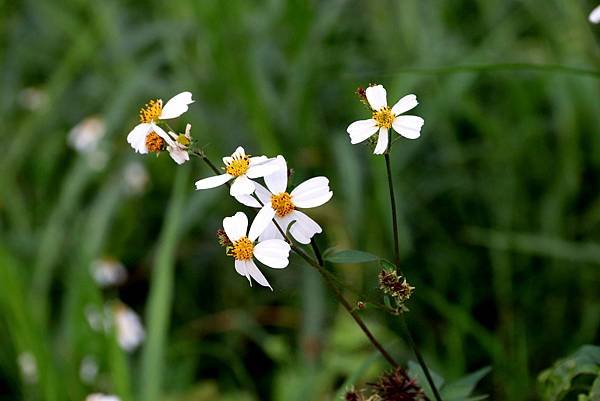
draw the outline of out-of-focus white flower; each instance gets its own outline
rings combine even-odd
[[[108,156],[104,150],[100,146],[101,141],[106,132],[106,126],[104,121],[101,117],[93,116],[83,120],[70,130],[68,137],[68,142],[70,146],[80,153],[85,155],[90,167],[95,170],[101,170],[105,167],[108,160]]]
[[[125,167],[123,175],[126,186],[127,191],[132,194],[136,194],[140,193],[144,191],[149,181],[149,176],[145,168],[142,163],[136,162],[129,162]]]
[[[22,353],[18,355],[18,363],[22,374],[23,380],[27,383],[32,384],[37,382],[38,378],[38,373],[36,360],[33,354],[27,351]]]
[[[90,153],[96,151],[101,140],[104,136],[106,132],[106,126],[104,120],[96,115],[83,120],[71,129],[68,136],[68,141],[71,147],[72,147],[79,152],[84,153]]]
[[[101,331],[105,326],[105,318],[102,313],[95,305],[90,304],[85,306],[84,311],[86,319],[92,330],[97,331]]]
[[[99,369],[98,363],[94,357],[88,355],[83,358],[80,365],[80,372],[79,372],[82,382],[89,384],[93,383],[97,376]]]
[[[228,249],[228,255],[235,259],[234,265],[237,273],[246,277],[252,286],[252,278],[261,285],[272,289],[266,278],[258,268],[254,261],[254,257],[267,266],[278,269],[285,268],[289,263],[288,259],[290,250],[290,245],[284,241],[279,239],[273,239],[255,242],[271,220],[269,209],[261,209],[255,218],[248,232],[248,220],[246,215],[240,211],[233,216],[227,217],[223,220],[223,228],[228,238],[232,245]]]
[[[592,23],[596,24],[600,23],[600,5],[597,6],[597,7],[593,9],[589,16],[589,21]]]
[[[120,401],[120,398],[116,396],[112,395],[107,395],[99,393],[93,393],[95,394],[91,394],[86,397],[86,401]]]
[[[118,342],[123,349],[130,352],[136,349],[143,341],[145,337],[145,330],[138,315],[130,308],[121,302],[118,302],[113,305],[112,309]]]
[[[348,126],[347,131],[350,136],[352,144],[356,144],[364,141],[377,133],[378,133],[378,138],[374,153],[379,154],[385,153],[388,147],[389,139],[389,131],[391,127],[398,133],[404,137],[410,139],[415,139],[419,137],[424,121],[421,117],[410,115],[400,115],[403,113],[412,109],[418,105],[417,99],[414,94],[407,95],[401,98],[392,108],[388,107],[386,89],[381,85],[377,85],[366,88],[366,98],[372,111],[372,119],[357,121]]]
[[[117,260],[106,258],[93,261],[91,266],[92,274],[97,284],[98,284],[102,287],[117,286],[123,283],[127,277],[127,271],[121,262]]]
[[[197,190],[212,188],[222,185],[233,179],[234,180],[230,188],[230,193],[232,196],[249,195],[255,191],[255,184],[251,179],[268,176],[276,171],[280,167],[275,163],[273,159],[269,159],[265,156],[251,157],[245,154],[244,150],[240,145],[230,157],[223,157],[223,159],[225,173],[199,180],[195,184]]]
[[[38,88],[32,87],[22,89],[19,93],[19,102],[22,107],[30,111],[34,111],[39,109],[47,103],[47,96],[46,92]]]
[[[193,103],[191,92],[183,92],[171,98],[163,107],[162,99],[152,100],[140,110],[140,123],[127,135],[127,141],[135,151],[142,154],[153,153],[157,153],[163,150],[167,149],[173,160],[180,164],[189,159],[189,155],[186,159],[178,145],[176,134],[168,134],[160,127],[157,124],[162,120],[177,118],[187,111],[189,104]]]
[[[320,206],[330,200],[333,194],[329,187],[329,180],[325,177],[314,177],[302,183],[289,193],[287,192],[288,178],[287,164],[283,156],[277,156],[276,161],[280,167],[276,172],[264,178],[267,188],[265,188],[256,182],[256,194],[264,206],[259,203],[254,197],[249,195],[237,196],[236,199],[247,206],[266,208],[265,214],[275,221],[284,232],[292,224],[289,231],[293,238],[304,244],[309,244],[313,235],[323,232],[321,228],[313,219],[297,209],[313,208]],[[271,222],[260,236],[261,240],[274,239],[272,238],[283,239],[282,235],[273,222]]]

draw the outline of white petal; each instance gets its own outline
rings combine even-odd
[[[589,17],[589,21],[592,23],[596,24],[600,23],[600,5],[599,5],[590,13]]]
[[[256,282],[265,287],[269,287],[272,291],[272,288],[265,277],[252,260],[248,260],[250,261],[245,261],[246,267],[246,269],[248,273]]]
[[[224,218],[223,223],[223,228],[231,242],[235,242],[246,235],[248,226],[248,220],[246,215],[242,212],[238,212],[233,216]]]
[[[235,151],[231,156],[233,158],[241,158],[245,156],[245,152],[243,147],[239,146],[238,146]]]
[[[289,229],[290,235],[299,242],[303,244],[309,244],[313,236],[318,233],[322,232],[321,228],[315,221],[305,214],[297,210],[291,213],[291,218],[296,220]]]
[[[242,276],[246,277],[251,285],[251,279],[249,274],[247,270],[247,261],[239,260],[235,260],[234,264],[236,272]]]
[[[249,231],[248,238],[252,241],[256,240],[259,236],[265,229],[272,220],[275,215],[275,210],[272,208],[270,203],[268,203],[261,208],[254,219]]]
[[[421,117],[409,115],[402,115],[395,118],[392,124],[393,129],[401,135],[406,138],[411,139],[415,139],[419,137],[421,128],[425,122]]]
[[[377,85],[375,86],[371,86],[366,89],[366,96],[370,106],[373,110],[377,111],[387,106],[387,96],[385,88],[381,85]]]
[[[265,183],[270,192],[274,194],[278,194],[286,191],[287,187],[288,175],[288,170],[286,161],[283,156],[278,155],[275,162],[278,167],[278,169],[273,173],[269,175],[265,176]]]
[[[238,195],[234,197],[237,201],[246,206],[257,208],[261,208],[262,206],[253,195]]]
[[[285,268],[289,263],[288,259],[290,250],[289,244],[282,240],[278,239],[271,239],[258,243],[254,248],[254,256],[262,263],[273,268]]]
[[[184,113],[188,110],[188,105],[194,102],[191,92],[186,91],[178,94],[172,98],[164,105],[161,113],[158,119],[170,119],[178,117]]]
[[[258,164],[250,165],[246,173],[249,178],[255,178],[264,177],[272,174],[276,172],[280,167],[279,163],[274,159]]]
[[[244,175],[234,178],[234,180],[230,188],[230,195],[234,197],[238,195],[249,195],[253,193],[255,189],[255,185],[254,182]]]
[[[320,206],[330,200],[333,195],[328,185],[329,181],[326,177],[315,177],[306,181],[299,185],[291,192],[292,202],[294,205],[300,208],[310,208]]]
[[[223,164],[228,165],[233,161],[233,158],[229,156],[222,158]]]
[[[152,130],[151,124],[141,123],[136,126],[127,136],[127,141],[137,153],[146,154],[148,153],[145,142],[146,142],[146,137]]]
[[[167,149],[171,157],[176,163],[180,165],[184,163],[189,160],[189,156],[188,151],[177,146],[173,147],[174,146],[168,146]]]
[[[373,135],[377,132],[378,128],[374,119],[370,119],[366,120],[360,120],[352,123],[347,129],[348,134],[350,135],[351,143],[356,144],[362,142],[367,139]]]
[[[150,123],[151,127],[151,130],[154,132],[164,140],[168,144],[172,146],[173,146],[177,143],[173,141],[173,140],[162,128],[157,125],[153,123]]]
[[[271,221],[264,230],[259,237],[260,242],[272,239],[279,239],[283,240],[284,238],[281,233],[278,229],[273,221]],[[283,220],[283,219],[276,216],[275,220],[280,227],[284,230],[286,230],[287,226]]]
[[[203,179],[196,181],[195,185],[197,190],[212,188],[219,186],[224,184],[233,178],[233,176],[226,174],[220,174],[222,175],[213,176]]]
[[[260,156],[250,157],[249,160],[249,165],[252,166],[259,164],[261,164],[266,162],[270,159],[269,158],[263,155],[264,156]]]
[[[384,154],[387,149],[388,144],[389,140],[389,136],[388,129],[383,127],[381,127],[379,131],[377,144],[374,150],[374,154]]]
[[[401,98],[392,108],[392,113],[396,116],[412,109],[418,105],[418,102],[415,94],[410,94]]]
[[[266,188],[259,183],[255,182],[255,187],[256,189],[255,194],[256,194],[263,205],[271,201],[271,199],[272,193]]]

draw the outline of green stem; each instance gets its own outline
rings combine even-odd
[[[395,196],[394,192],[392,175],[391,170],[391,164],[390,157],[389,153],[385,153],[384,158],[385,158],[387,174],[390,200],[392,216],[393,234],[394,244],[394,264],[396,267],[397,274],[401,274],[400,263],[399,241],[398,230],[397,212],[396,207]]]
[[[328,285],[333,291],[337,299],[351,316],[373,345],[390,364],[395,368],[399,367],[399,365],[395,360],[383,347],[370,331],[360,316],[357,314],[355,310],[345,298],[331,278],[326,273],[323,266],[317,262],[295,245],[291,244],[292,250],[318,271],[324,279]]]
[[[437,401],[442,401],[441,395],[436,387],[430,372],[423,357],[415,343],[407,324],[403,315],[400,317],[401,322],[406,335],[406,338],[416,357],[418,362],[422,369],[425,375],[429,385]]]
[[[399,244],[398,233],[397,214],[391,169],[391,163],[389,153],[385,153],[384,158],[385,158],[391,208],[393,229],[394,245],[394,255],[395,253],[394,263],[398,274],[402,275],[400,267]],[[415,356],[425,375],[431,389],[437,401],[443,401],[435,385],[426,363],[415,342],[405,321],[404,316],[401,316],[402,325],[406,335],[406,338]]]

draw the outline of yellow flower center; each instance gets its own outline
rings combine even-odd
[[[251,260],[253,256],[253,249],[254,247],[252,242],[248,238],[244,236],[234,243],[232,248],[230,251],[231,255],[237,260]]]
[[[374,119],[379,127],[388,128],[388,129],[392,127],[392,122],[394,121],[395,117],[390,108],[387,106],[377,111],[373,112],[372,118]]]
[[[164,149],[165,145],[165,142],[163,138],[159,136],[156,132],[152,132],[146,136],[146,138],[145,145],[149,152],[153,153],[157,153]]]
[[[139,114],[141,123],[149,123],[157,120],[162,112],[162,100],[158,99],[156,100],[151,100],[140,110]]]
[[[271,196],[271,203],[272,207],[276,212],[277,217],[283,217],[292,212],[296,208],[292,201],[290,195],[286,192],[276,194]]]
[[[245,174],[248,170],[250,161],[248,155],[245,155],[240,157],[238,156],[233,159],[225,168],[226,172],[232,176],[237,177]]]

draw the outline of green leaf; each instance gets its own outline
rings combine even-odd
[[[379,261],[380,259],[379,257],[373,254],[367,252],[354,250],[342,250],[344,251],[332,252],[325,252],[323,259],[331,263],[340,264],[365,263]]]
[[[468,398],[474,390],[478,382],[491,371],[491,367],[485,367],[456,381],[447,384],[442,390],[442,399],[449,401],[454,401],[472,399],[476,398],[481,399],[488,397],[486,396]]]
[[[408,361],[408,373],[410,377],[414,378],[423,390],[430,400],[435,398],[427,380],[426,376],[420,365],[417,363],[412,361]],[[433,382],[437,389],[440,390],[444,384],[444,380],[442,376],[433,371],[434,370],[429,369]]]
[[[557,401],[562,399],[573,390],[573,380],[577,377],[583,375],[592,375],[600,378],[600,346],[585,345],[580,348],[573,354],[565,358],[559,360],[550,368],[545,370],[538,376],[538,380],[541,386],[541,399],[549,401]],[[598,398],[598,387],[595,382],[589,391],[589,399],[593,400],[594,392]],[[578,389],[580,395],[587,394],[587,388],[583,390]]]
[[[476,401],[486,399],[487,395],[474,396],[472,394],[477,384],[484,376],[490,372],[491,367],[485,367],[481,369],[455,381],[447,383],[440,375],[430,369],[430,372],[434,383],[444,401]],[[409,367],[408,372],[410,376],[414,378],[421,387],[429,399],[434,399],[433,394],[425,375],[420,365],[410,360],[408,364]]]

